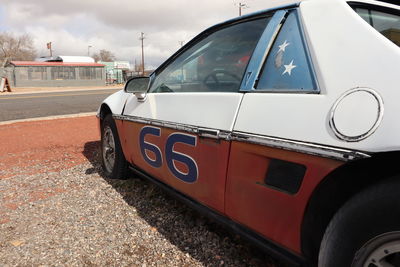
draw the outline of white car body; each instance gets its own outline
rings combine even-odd
[[[308,45],[320,90],[318,94],[257,93],[245,94],[239,93],[228,96],[222,92],[220,98],[214,94],[215,104],[200,101],[198,93],[185,93],[185,102],[178,106],[174,106],[175,111],[169,106],[163,106],[168,96],[156,93],[148,96],[150,104],[145,107],[140,103],[135,102],[135,95],[119,92],[119,97],[112,96],[103,102],[112,108],[112,114],[120,114],[127,98],[129,103],[126,108],[135,112],[135,116],[212,128],[228,131],[232,130],[330,146],[365,152],[374,152],[398,150],[400,146],[400,125],[396,124],[399,107],[398,100],[400,96],[398,72],[400,68],[400,50],[397,46],[374,29],[352,10],[344,0],[305,0],[300,3],[299,8]],[[369,98],[362,95],[351,100],[351,104],[347,105],[339,116],[346,117],[346,121],[342,122],[344,130],[357,135],[363,135],[378,118],[377,127],[371,135],[361,140],[350,142],[337,137],[329,124],[335,103],[345,94],[357,88],[365,88],[372,91],[382,100],[380,108],[382,119],[376,111],[369,111],[363,107],[363,101]],[[243,112],[239,113],[235,125],[233,120],[213,115],[223,110],[229,110],[227,117],[232,118],[231,114],[237,112],[240,102]],[[204,106],[208,106],[207,114],[197,112]],[[382,3],[377,3],[381,5],[399,9],[398,6]],[[374,1],[356,1],[362,2],[378,4]],[[264,116],[260,114],[275,114],[278,116]],[[192,106],[199,104],[198,109]],[[357,38],[352,37],[357,33]]]
[[[232,221],[251,230],[300,257],[314,258],[327,225],[339,208],[362,189],[399,172],[394,163],[400,149],[400,124],[397,117],[400,112],[400,47],[372,27],[354,9],[354,5],[371,7],[400,13],[400,6],[371,0],[346,1],[342,0],[306,0],[245,16],[212,27],[187,44],[151,75],[148,91],[139,95],[121,91],[104,100],[97,114],[101,120],[111,113],[116,123],[125,159],[136,168]],[[210,33],[231,24],[262,17],[264,13],[272,15],[260,37],[242,76],[239,90],[226,92],[209,92],[173,91],[156,91],[165,85],[159,85],[168,69]],[[258,187],[270,170],[274,160],[286,161],[299,167],[305,166],[303,177],[292,193],[286,194],[280,183]],[[294,77],[295,72],[304,71],[309,75],[313,89],[283,90],[266,88],[261,85],[269,82],[268,78],[262,81],[264,71],[268,71],[268,60],[272,61],[282,77]],[[295,45],[284,38],[283,28],[293,13],[299,26],[300,42],[298,51],[304,52],[305,58],[284,58]],[[195,182],[176,181],[173,174],[186,176],[190,171],[171,160],[167,169],[168,153],[183,155],[197,169]],[[168,150],[168,139],[176,133],[194,140],[190,146],[172,145],[172,152]],[[203,79],[203,84],[214,81],[217,85],[226,72],[217,69]],[[145,128],[155,130],[150,139],[137,141]],[[144,144],[153,146],[152,154],[140,146]],[[196,64],[199,70],[205,59],[201,58]],[[268,208],[259,207],[259,203],[269,203]],[[379,171],[383,177],[370,177]],[[186,74],[182,62],[182,81]],[[162,158],[157,162],[157,150]],[[332,191],[344,187],[350,190]],[[203,147],[213,143],[213,148]],[[295,34],[295,27],[289,30]]]

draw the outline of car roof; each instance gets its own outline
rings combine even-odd
[[[224,24],[228,24],[251,17],[252,17],[273,11],[281,9],[286,9],[295,7],[299,6],[302,2],[306,2],[321,1],[319,0],[287,0],[285,1],[279,1],[282,3],[271,6],[271,7],[254,12],[238,17],[233,18],[217,24],[207,29],[206,31],[222,25]],[[350,3],[366,4],[373,5],[390,8],[396,9],[400,9],[400,0],[330,0],[333,1],[344,1]]]
[[[284,1],[280,1],[280,4],[273,5],[269,8],[264,9],[227,20],[220,23],[214,25],[208,28],[201,32],[191,40],[183,47],[177,51],[169,58],[160,65],[152,74],[154,74],[159,72],[179,55],[184,50],[186,46],[198,40],[199,36],[207,32],[211,32],[220,27],[224,25],[232,24],[236,22],[241,22],[247,19],[253,19],[259,16],[265,16],[266,13],[282,9],[286,9],[295,8],[301,5],[302,2],[316,2],[321,0],[286,0]],[[400,0],[329,0],[339,2],[339,1],[351,3],[373,5],[378,6],[400,10],[400,6],[387,2],[396,2]]]

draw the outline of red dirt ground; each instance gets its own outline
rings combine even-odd
[[[92,116],[82,117],[23,122],[0,126],[0,179],[11,179],[17,175],[25,176],[35,174],[59,171],[70,168],[93,159],[99,146],[99,135],[96,118]],[[17,190],[7,190],[0,188],[0,225],[7,223],[11,220],[8,211],[14,210],[23,205],[49,198],[55,195],[63,193],[65,189],[56,187],[36,186],[26,183],[20,183],[16,182],[14,185]],[[23,194],[18,189],[24,187]]]
[[[28,175],[52,171],[59,171],[63,169],[72,167],[87,161],[87,157],[84,154],[84,149],[91,149],[95,150],[98,145],[99,135],[96,118],[92,116],[82,117],[17,123],[0,126],[0,179],[9,178],[16,175]]]

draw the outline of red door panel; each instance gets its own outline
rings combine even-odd
[[[142,170],[154,177],[168,184],[179,191],[216,210],[221,213],[224,213],[224,197],[230,142],[222,140],[216,140],[207,138],[203,138],[196,135],[176,130],[154,126],[133,122],[125,121],[123,124],[124,148],[124,152],[127,159]],[[142,132],[144,128],[152,128],[145,134]],[[142,142],[140,139],[141,132],[143,136]],[[158,149],[161,153],[158,155]]]
[[[300,231],[302,219],[306,206],[311,194],[320,181],[330,172],[342,164],[342,162],[310,155],[278,149],[252,144],[237,142],[232,142],[231,155],[229,163],[226,196],[226,214],[234,220],[252,229],[271,240],[275,241],[295,252],[300,253]],[[264,181],[266,176],[271,159],[278,159],[300,164],[306,166],[305,176],[298,192],[292,195],[267,186]]]

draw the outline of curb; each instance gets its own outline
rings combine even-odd
[[[0,96],[21,95],[24,94],[32,94],[49,93],[58,92],[56,93],[65,92],[76,92],[81,91],[100,90],[121,90],[125,87],[108,87],[110,88],[104,87],[101,88],[86,88],[66,89],[56,89],[52,90],[34,91],[30,91],[18,92],[12,91],[14,92],[8,92],[0,93]]]
[[[86,117],[90,116],[94,116],[98,113],[96,112],[90,112],[88,113],[82,113],[72,114],[60,115],[43,117],[31,118],[27,119],[13,120],[8,121],[0,122],[0,126],[4,125],[8,125],[16,123],[28,122],[43,121],[60,119],[71,118]]]

